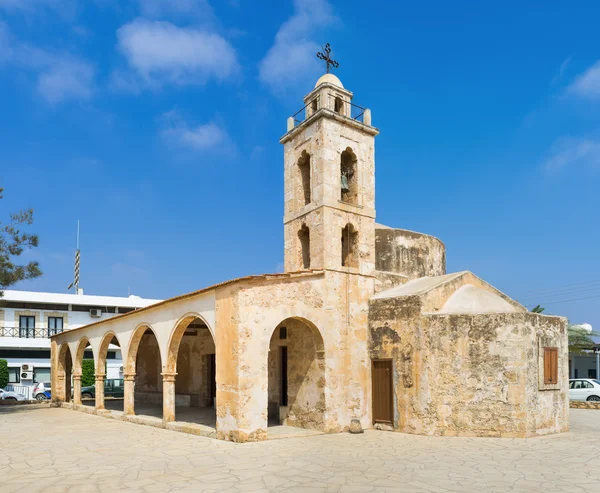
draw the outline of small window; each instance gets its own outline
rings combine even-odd
[[[338,96],[339,97],[335,97],[334,104],[334,111],[339,114],[342,114],[343,112],[343,100]]]
[[[10,367],[8,368],[9,376],[8,383],[16,384],[20,383],[20,368],[18,367]]]
[[[347,224],[342,230],[341,239],[341,265],[345,267],[349,267],[358,268],[358,233],[351,224]]]
[[[34,383],[40,383],[44,382],[46,385],[46,382],[50,381],[50,368],[48,368],[34,367],[34,374],[33,379]]]
[[[308,227],[304,223],[298,233],[300,244],[301,265],[303,269],[309,269],[311,261],[310,256],[310,232]]]
[[[312,114],[316,113],[318,109],[318,99],[316,98],[312,100],[311,106]]]
[[[301,189],[301,205],[308,205],[311,201],[311,162],[310,155],[305,151],[303,151],[298,161],[298,167],[300,175]]]
[[[544,384],[558,384],[558,348],[544,348]]]
[[[577,389],[581,389],[582,387],[582,381],[578,380],[576,382],[575,380],[573,387],[570,388]]]
[[[63,317],[48,317],[48,335],[50,336],[63,332]]]
[[[582,388],[591,389],[589,388],[594,388],[594,387],[591,383],[586,381],[582,381]]]
[[[287,328],[285,327],[280,327],[280,340],[284,340],[287,339]]]
[[[588,378],[592,379],[596,379],[597,378],[596,369],[588,369]]]
[[[35,337],[35,316],[19,316],[19,337],[24,338],[31,338]]]

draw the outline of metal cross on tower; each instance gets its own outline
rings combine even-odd
[[[339,68],[339,63],[331,58],[330,53],[331,55],[331,48],[328,42],[324,47],[322,52],[318,52],[316,57],[326,62],[326,72],[329,73],[330,71],[330,66],[335,68]]]

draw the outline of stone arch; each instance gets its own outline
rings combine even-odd
[[[352,148],[348,147],[340,154],[340,165],[341,201],[358,206],[358,197],[359,193],[358,186],[358,159]]]
[[[304,222],[298,232],[298,236],[300,245],[299,257],[299,261],[298,265],[302,265],[303,269],[309,269],[311,264],[310,243],[310,231],[307,225]]]
[[[358,268],[358,249],[359,251],[358,242],[358,232],[354,226],[350,223],[346,223],[346,227],[342,228],[341,237],[341,265],[344,267]]]
[[[200,320],[205,324],[209,331],[214,343],[215,339],[212,329],[203,316],[197,313],[190,312],[179,318],[174,327],[169,338],[166,361],[164,365],[165,373],[176,373],[177,363],[177,358],[180,344],[186,330],[190,323],[196,319]]]
[[[86,349],[90,344],[89,340],[85,335],[77,342],[77,347],[75,359],[73,363],[73,374],[82,374],[82,362],[84,358],[84,354]]]
[[[124,374],[135,374],[138,349],[144,334],[149,330],[155,337],[158,340],[155,332],[151,325],[146,323],[140,323],[134,330],[130,339],[126,357],[124,364]]]
[[[73,365],[72,356],[68,343],[63,342],[58,351],[58,360],[57,365],[58,375],[58,388],[57,390],[58,400],[64,402],[69,402],[71,399],[71,377]]]
[[[284,319],[276,326],[270,336],[266,367],[267,375],[267,421],[272,424],[282,424],[304,428],[316,429],[324,431],[326,427],[326,399],[325,386],[326,382],[325,343],[321,332],[315,324],[303,317],[292,316]]]
[[[115,332],[109,330],[102,338],[100,345],[99,345],[95,368],[97,374],[104,374],[106,373],[105,369],[108,350],[109,345],[115,340],[120,349],[122,346]]]
[[[311,187],[311,155],[305,150],[303,150],[297,162],[298,178],[299,185],[298,187],[299,207],[309,204],[311,201],[311,196],[312,192]]]

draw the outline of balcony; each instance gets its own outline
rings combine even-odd
[[[48,339],[52,335],[63,332],[63,329],[57,329],[45,327],[28,328],[11,326],[0,326],[0,337],[22,338],[31,339]]]

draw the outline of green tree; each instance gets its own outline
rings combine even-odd
[[[22,280],[35,278],[41,275],[38,262],[32,261],[24,265],[19,265],[15,262],[15,258],[22,254],[24,248],[38,247],[38,239],[37,235],[28,234],[21,231],[21,227],[33,224],[33,209],[30,209],[9,214],[10,220],[7,224],[0,223],[0,298],[3,294],[2,289],[9,287]],[[3,188],[0,188],[0,199],[2,199]]]
[[[81,383],[82,387],[95,385],[95,378],[94,359],[84,359],[82,362],[82,372]]]
[[[593,339],[595,337],[600,337],[600,333],[586,330],[584,327],[569,323],[568,328],[568,345],[570,353],[581,354],[595,346],[596,344]],[[538,304],[530,312],[542,314],[546,309]]]
[[[9,379],[8,364],[6,360],[4,359],[0,359],[0,388],[5,388],[8,384]]]
[[[591,332],[578,325],[573,325],[569,323],[568,330],[568,335],[569,353],[581,354],[590,349],[596,344],[593,339],[593,337],[600,337],[600,333],[592,331]]]

